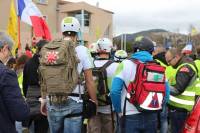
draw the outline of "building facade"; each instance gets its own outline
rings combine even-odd
[[[99,38],[104,37],[110,38],[112,41],[113,35],[113,12],[105,10],[96,6],[89,5],[88,3],[83,2],[79,2],[75,3],[67,1],[59,0],[33,0],[33,1],[40,10],[42,13],[44,18],[45,18],[48,25],[53,38],[53,39],[61,36],[60,27],[61,20],[65,17],[69,16],[73,16],[77,18],[79,21],[81,25],[81,30],[83,34],[82,37],[84,41],[88,44],[92,43],[98,40]],[[10,7],[10,0],[0,0],[0,31],[6,31],[9,17]],[[32,29],[29,25],[22,22],[20,22],[21,38],[21,42],[23,47],[26,43],[31,43],[33,35]]]

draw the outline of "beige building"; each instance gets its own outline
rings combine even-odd
[[[42,13],[47,22],[50,29],[50,31],[54,39],[55,38],[60,37],[61,33],[60,32],[60,24],[62,19],[67,16],[73,16],[77,18],[81,24],[81,29],[83,32],[83,37],[84,41],[89,43],[89,44],[98,40],[98,38],[105,37],[112,39],[113,35],[113,12],[100,8],[97,6],[93,6],[88,4],[84,2],[79,2],[75,3],[67,1],[59,0],[33,0]],[[9,16],[10,8],[10,0],[0,0],[0,31],[6,31]],[[32,39],[32,31],[31,27],[27,24],[21,22],[21,41],[23,45],[26,43],[31,43]]]

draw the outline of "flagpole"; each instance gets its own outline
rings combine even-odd
[[[21,47],[21,40],[20,27],[20,16],[18,16],[18,49],[22,48]]]

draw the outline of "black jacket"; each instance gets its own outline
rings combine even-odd
[[[156,54],[158,55],[153,56],[154,61],[156,59],[160,61],[166,65],[167,67],[168,65],[165,58],[165,53],[167,52],[162,52],[160,53]]]
[[[14,133],[16,132],[15,125],[15,121],[21,121],[26,119],[29,115],[29,108],[21,94],[21,92],[18,84],[17,77],[16,73],[14,71],[10,70],[1,62],[0,63],[0,106],[0,133]]]
[[[176,86],[175,84],[174,89],[172,88],[171,87],[170,94],[175,95],[179,95],[183,92],[184,92],[186,88],[187,88],[191,81],[194,77],[195,75],[196,77],[195,72],[191,67],[192,66],[187,65],[183,65],[177,72],[176,77]],[[176,66],[173,67],[175,68],[179,68],[177,67],[184,63],[188,63],[194,65],[194,63],[192,59],[188,57],[182,57],[178,63],[177,62]]]
[[[26,97],[28,87],[31,86],[39,86],[39,78],[38,74],[39,60],[39,56],[38,54],[34,54],[34,55],[25,65],[23,73],[23,88],[24,94]]]

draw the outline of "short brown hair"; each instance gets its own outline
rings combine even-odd
[[[182,56],[182,48],[180,47],[173,47],[167,51],[169,52],[174,56],[178,55],[181,56]]]
[[[22,64],[24,66],[26,62],[30,59],[27,55],[24,54],[20,56],[16,61],[16,63],[15,70],[19,69]]]

